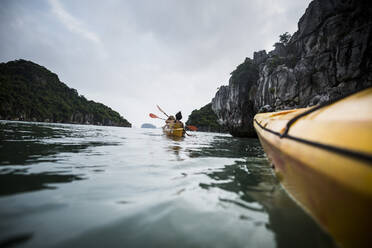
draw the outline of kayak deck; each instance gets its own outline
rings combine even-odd
[[[367,247],[370,242],[369,228],[372,218],[370,211],[372,207],[372,89],[370,88],[312,112],[296,120],[288,130],[287,125],[295,117],[311,110],[313,108],[308,108],[269,113],[257,114],[254,119],[254,125],[262,145],[269,158],[273,162],[277,176],[287,191],[327,230],[343,245],[347,247]],[[288,133],[282,137],[287,129]]]
[[[170,128],[166,126],[163,127],[163,131],[167,136],[178,137],[184,137],[185,133],[184,128]]]

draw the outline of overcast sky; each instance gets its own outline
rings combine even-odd
[[[253,57],[253,52],[264,49],[271,50],[279,35],[287,31],[291,34],[297,30],[297,24],[311,0],[143,0],[107,0],[103,1],[81,0],[0,0],[0,63],[22,58],[30,60],[47,68],[58,75],[60,80],[73,88],[90,100],[101,102],[115,110],[137,127],[146,122],[161,126],[163,121],[149,119],[148,114],[152,112],[161,116],[156,107],[157,103],[170,115],[182,110],[185,122],[193,109],[198,109],[211,101],[220,85],[227,85],[230,74],[246,57]]]

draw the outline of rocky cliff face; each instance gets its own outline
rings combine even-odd
[[[232,75],[229,81],[229,86],[221,86],[212,102],[212,109],[218,116],[220,124],[228,128],[229,131],[232,135],[240,137],[248,136],[254,132],[253,126],[250,124],[254,115],[253,95],[250,95],[252,87],[258,79],[258,67],[250,58],[245,58],[247,59],[230,74]]]
[[[368,1],[314,0],[309,6],[299,22],[298,29],[288,43],[276,43],[274,50],[268,53],[265,51],[255,52],[252,64],[245,72],[247,76],[236,82],[233,78],[233,73],[228,86],[221,87],[212,101],[212,106],[219,118],[220,122],[228,126],[231,133],[236,136],[254,136],[252,118],[258,112],[263,112],[309,106],[317,104],[372,86],[372,7]]]

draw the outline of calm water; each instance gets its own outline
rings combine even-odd
[[[163,136],[160,129],[135,129],[111,127],[10,122],[0,121],[0,246],[39,247],[322,247],[333,247],[332,239],[286,195],[273,175],[269,164],[257,139],[237,139],[227,135],[207,133],[199,133],[181,140],[173,140]]]

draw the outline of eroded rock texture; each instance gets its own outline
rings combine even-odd
[[[220,122],[226,125],[234,136],[248,137],[255,135],[252,120],[256,113],[309,106],[320,103],[372,86],[372,4],[366,1],[315,0],[310,4],[305,13],[301,18],[298,24],[298,29],[287,44],[275,43],[275,49],[268,54],[264,51],[255,52],[253,60],[247,58],[243,65],[249,61],[251,65],[244,67],[245,71],[240,71],[241,77],[237,80],[233,72],[228,86],[222,86],[212,101],[212,107],[219,118]]]

